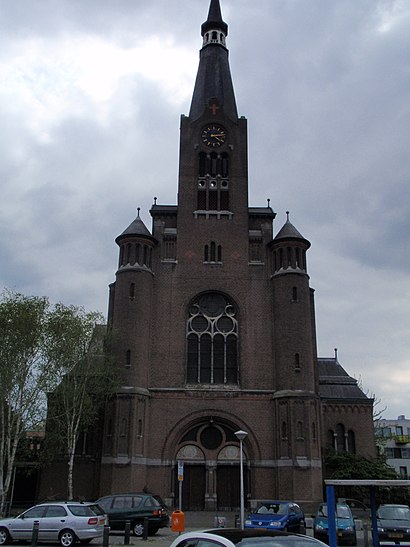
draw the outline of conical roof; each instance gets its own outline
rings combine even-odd
[[[155,240],[142,220],[139,215],[139,207],[138,209],[138,213],[135,219],[115,240],[117,243],[129,236],[135,236],[144,237]]]
[[[278,233],[274,238],[274,242],[281,240],[293,240],[297,239],[306,242],[310,247],[310,242],[303,237],[302,235],[289,220],[289,212],[287,212],[287,220]]]
[[[281,239],[304,239],[302,235],[300,233],[290,221],[287,221],[283,226],[274,239],[276,240]]]

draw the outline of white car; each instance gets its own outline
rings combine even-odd
[[[242,530],[237,528],[220,528],[201,531],[194,531],[181,534],[178,538],[174,540],[170,547],[211,547],[250,547],[329,547],[322,542],[309,536],[272,530],[260,529],[246,529]]]
[[[108,524],[108,519],[101,508],[95,503],[79,502],[53,502],[36,505],[14,518],[0,519],[0,546],[8,544],[15,540],[31,542],[32,538],[34,525],[38,523],[38,542],[46,541],[59,542],[62,547],[71,547],[78,540],[83,544],[88,544],[93,538],[103,537],[104,525]]]

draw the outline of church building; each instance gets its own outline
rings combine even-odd
[[[177,204],[160,204],[154,197],[151,231],[138,215],[115,240],[119,248],[119,260],[114,282],[110,286],[108,324],[115,334],[114,351],[120,386],[105,413],[98,460],[87,496],[119,492],[136,492],[145,489],[161,495],[170,507],[178,507],[181,473],[183,465],[182,506],[185,510],[231,510],[240,507],[240,444],[236,432],[243,431],[244,488],[247,507],[262,499],[290,499],[303,504],[323,500],[323,456],[327,447],[371,457],[376,456],[373,427],[373,400],[367,397],[334,357],[322,359],[317,356],[314,297],[308,274],[307,259],[310,243],[283,212],[284,225],[275,233],[273,224],[276,214],[269,204],[250,208],[248,200],[248,153],[246,117],[238,115],[227,50],[228,25],[223,21],[219,0],[211,0],[208,16],[200,29],[203,41],[190,111],[180,119],[180,148]],[[82,464],[76,470],[79,485]]]

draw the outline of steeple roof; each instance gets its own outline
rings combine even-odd
[[[223,21],[222,16],[219,0],[211,0],[207,21],[202,24],[201,28],[201,32],[202,36],[208,31],[214,29],[218,29],[222,30],[226,37],[228,34],[228,25]]]
[[[238,119],[236,103],[228,59],[229,55],[226,46],[226,38],[229,28],[222,18],[219,0],[211,0],[207,22],[202,24],[201,31],[203,38],[203,46],[200,52],[200,60],[189,116],[193,121],[199,118],[204,112],[206,108],[216,108],[219,114],[224,114],[234,121]]]

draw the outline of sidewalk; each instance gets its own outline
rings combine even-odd
[[[185,531],[216,528],[218,527],[216,517],[225,519],[225,527],[234,527],[237,513],[233,512],[217,512],[219,513],[211,512],[202,511],[198,512],[184,512],[185,527]],[[170,527],[161,529],[153,536],[148,536],[147,540],[130,535],[130,545],[142,547],[167,547],[179,536],[178,532],[173,532]],[[124,536],[123,532],[114,532],[110,532],[110,539],[109,544],[115,546],[124,545]]]
[[[199,512],[184,512],[185,528],[184,532],[205,529],[218,528],[218,523],[215,517],[221,517],[225,518],[225,527],[235,527],[235,519],[238,513],[232,512],[207,512],[203,511]],[[160,529],[155,536],[148,536],[147,540],[133,536],[130,537],[130,545],[136,547],[167,547],[179,536],[178,532],[173,532],[170,527]],[[124,545],[124,536],[123,532],[110,532],[110,545],[118,547]],[[371,534],[368,540],[364,537],[363,528],[359,527],[357,533],[358,547],[372,547]],[[313,536],[312,523],[312,519],[307,518],[307,535]],[[94,539],[91,545],[101,543]]]

